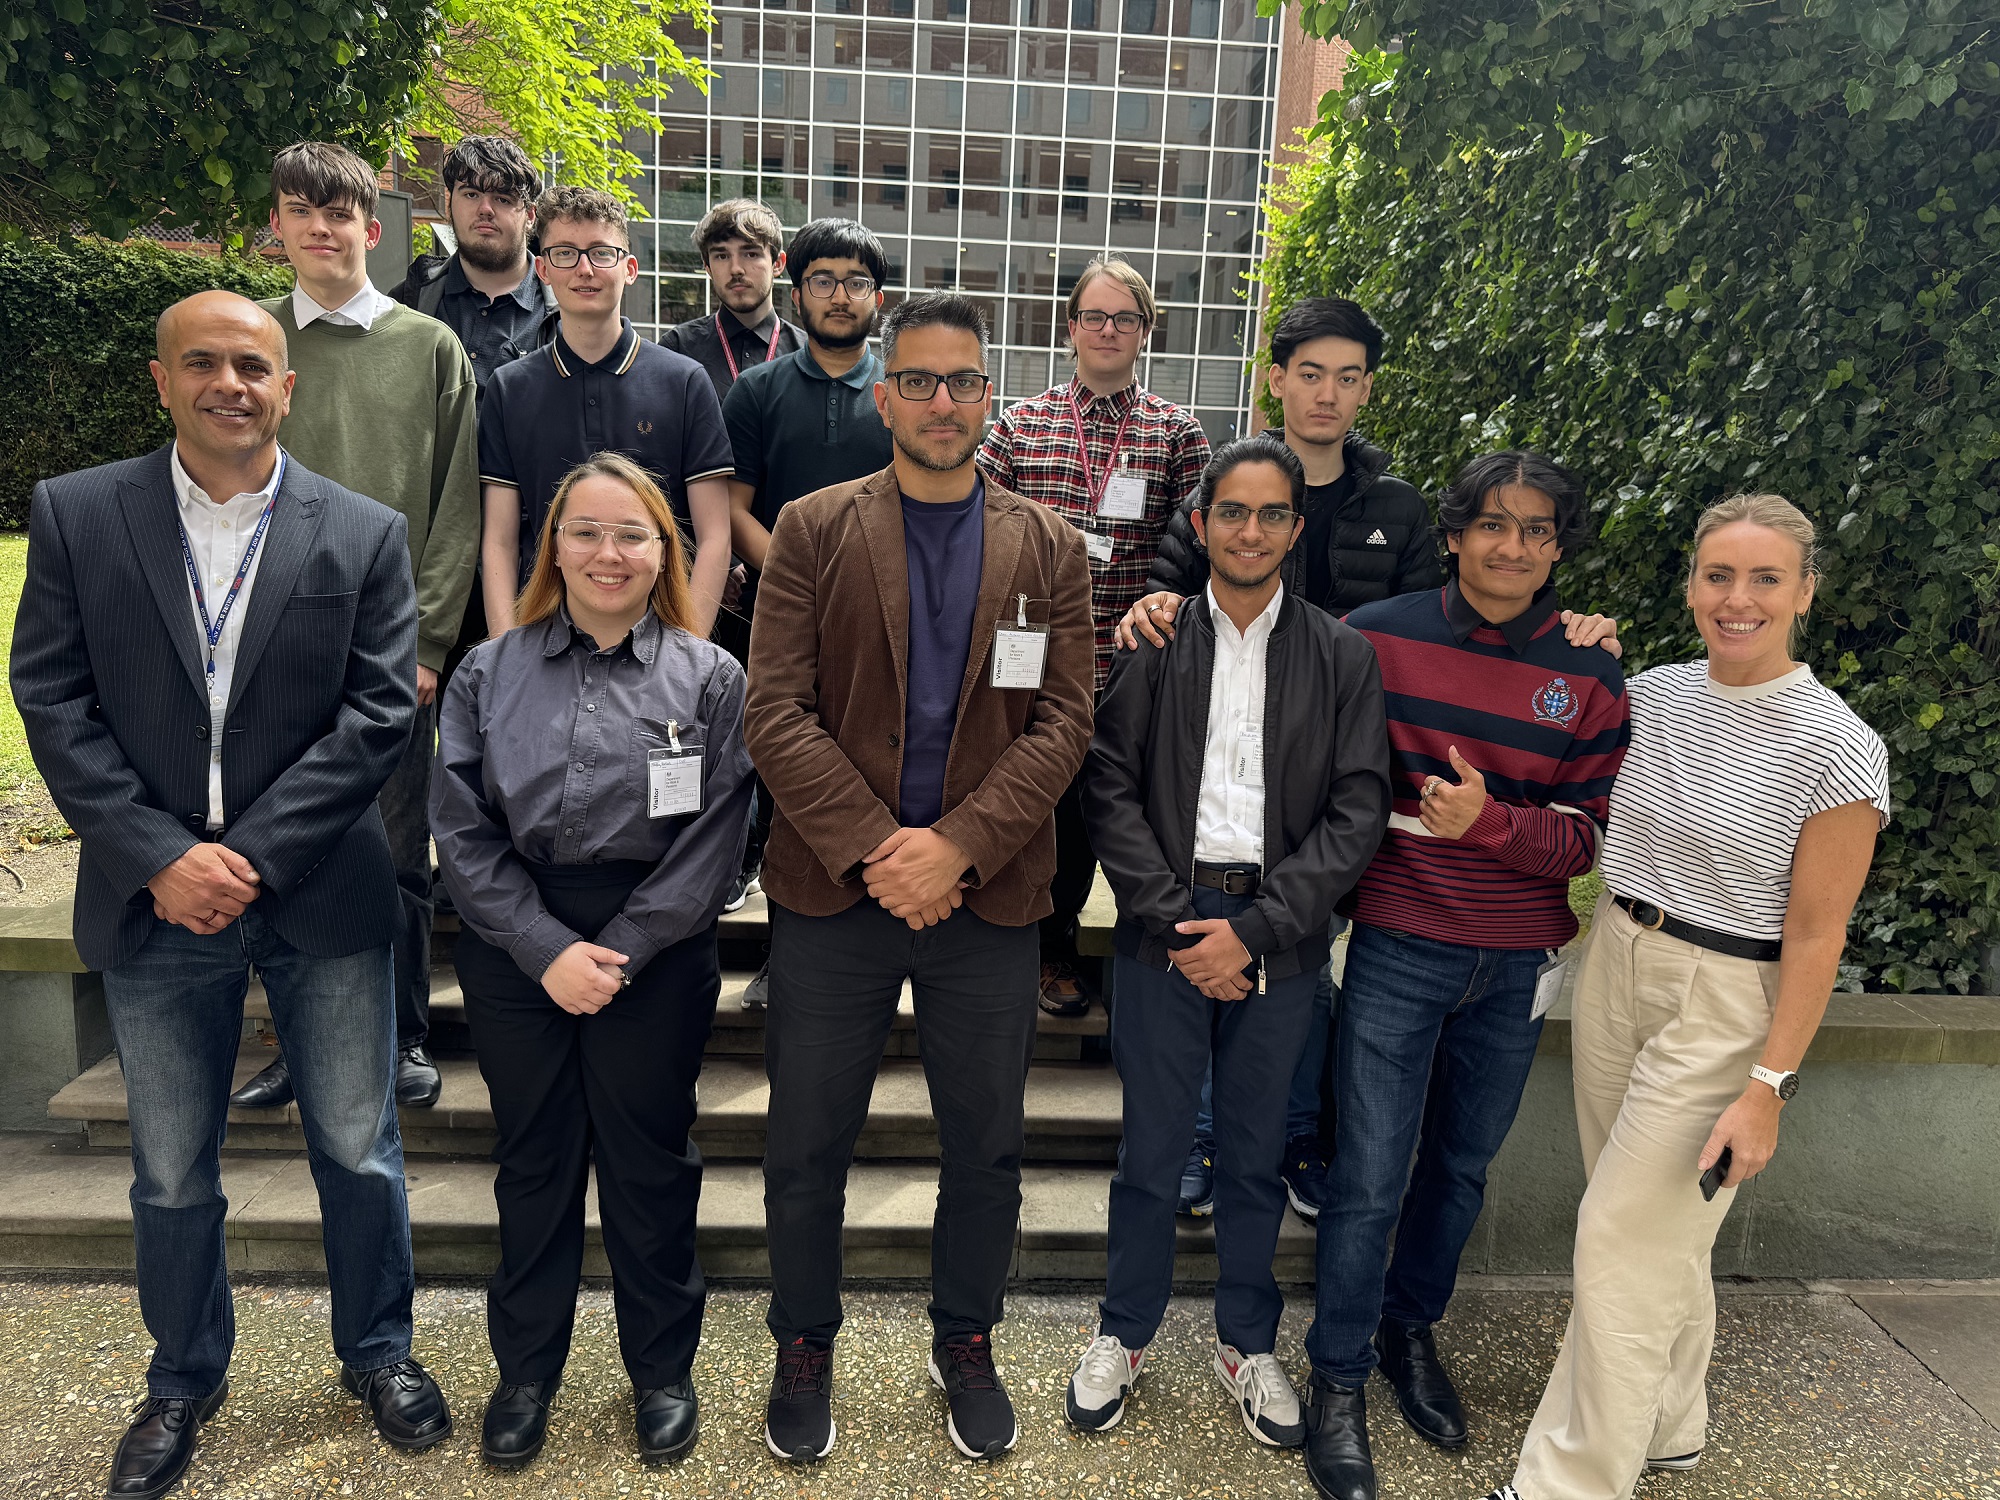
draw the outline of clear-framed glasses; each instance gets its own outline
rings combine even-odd
[[[564,551],[579,555],[592,554],[599,550],[608,535],[619,553],[627,557],[642,557],[652,543],[661,539],[660,533],[635,526],[608,526],[594,521],[571,521],[560,523],[556,528],[559,544]]]
[[[1236,502],[1215,502],[1208,507],[1211,523],[1231,527],[1240,527],[1254,516],[1265,531],[1286,531],[1294,524],[1297,514],[1291,507],[1282,505],[1268,506],[1255,509]]]
[[[582,257],[587,254],[592,266],[607,269],[620,265],[631,253],[627,247],[611,244],[596,244],[584,249],[575,246],[561,245],[546,247],[541,253],[551,266],[561,269],[573,269]]]
[[[844,287],[849,300],[859,301],[871,295],[876,290],[876,282],[868,275],[857,273],[839,278],[828,272],[817,272],[805,277],[804,288],[813,296],[822,300],[832,299],[836,287]]]
[[[952,400],[961,404],[971,404],[982,400],[990,384],[990,377],[981,372],[968,370],[942,375],[925,370],[902,370],[888,373],[885,378],[894,383],[900,395],[906,400],[927,401],[933,398],[940,382],[944,384]]]
[[[1077,312],[1076,321],[1088,331],[1101,331],[1108,321],[1117,332],[1128,334],[1138,331],[1145,326],[1145,319],[1140,313],[1132,311],[1121,311],[1114,314],[1097,309],[1088,309]]]

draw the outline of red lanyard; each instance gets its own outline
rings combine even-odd
[[[1066,394],[1079,446],[1079,461],[1083,469],[1090,510],[1095,515],[1114,471],[1118,454],[1136,405],[1121,418],[1106,463],[1105,470],[1101,481],[1093,475],[1084,429],[1073,383]]]
[[[720,311],[714,316],[718,338],[733,381],[739,376],[739,368],[724,327]],[[782,319],[774,319],[775,325],[765,356],[766,363],[775,356],[784,325]]]

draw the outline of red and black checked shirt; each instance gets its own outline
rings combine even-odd
[[[1098,395],[1074,380],[1009,407],[992,427],[978,456],[979,467],[994,483],[1051,508],[1082,531],[1112,538],[1110,561],[1089,560],[1096,643],[1095,688],[1101,692],[1112,662],[1114,628],[1127,609],[1144,593],[1160,535],[1176,506],[1196,485],[1211,455],[1207,437],[1191,412],[1131,385],[1112,395]],[[1080,412],[1092,474],[1101,484],[1121,420],[1130,412],[1117,471],[1143,476],[1148,484],[1145,517],[1140,520],[1111,520],[1094,517],[1070,408],[1072,390]]]

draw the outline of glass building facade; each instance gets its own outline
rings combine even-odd
[[[682,84],[660,98],[663,134],[638,146],[647,165],[635,186],[652,220],[635,226],[643,279],[630,291],[627,312],[647,333],[710,310],[710,296],[688,233],[714,200],[755,196],[775,208],[789,232],[814,216],[856,217],[883,240],[891,266],[890,299],[909,289],[960,289],[984,303],[995,334],[995,387],[1002,403],[1035,394],[1068,375],[1062,302],[1086,261],[1108,247],[1126,256],[1151,280],[1162,309],[1140,377],[1157,394],[1193,408],[1216,441],[1249,430],[1245,342],[1252,315],[1247,277],[1260,252],[1279,47],[1274,26],[1247,0],[770,0],[760,5],[716,3],[713,32],[680,29],[676,41],[715,70],[708,93]]]

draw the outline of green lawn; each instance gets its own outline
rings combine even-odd
[[[0,706],[0,800],[9,800],[16,787],[39,782],[25,740],[24,728],[9,690]],[[10,650],[16,611],[24,581],[27,537],[19,533],[0,533],[0,664],[5,661]]]

